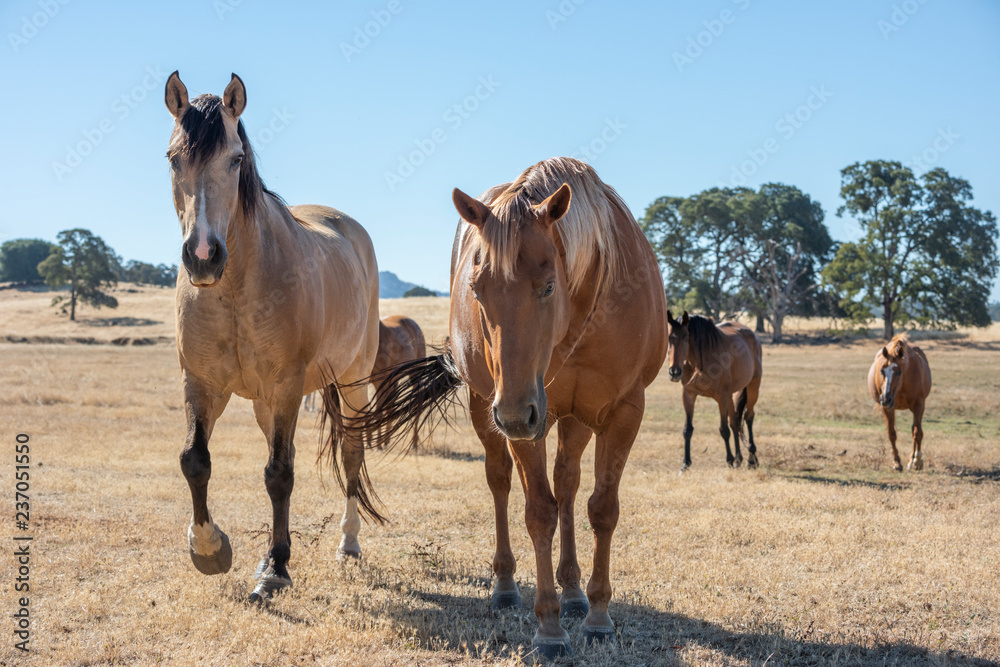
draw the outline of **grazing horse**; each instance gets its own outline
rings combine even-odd
[[[712,398],[718,403],[720,414],[720,433],[725,443],[727,464],[738,468],[743,461],[739,441],[744,437],[742,423],[745,419],[749,439],[747,465],[752,468],[758,465],[753,433],[754,409],[758,397],[762,373],[762,349],[754,333],[750,329],[728,321],[718,325],[708,319],[697,315],[691,316],[685,311],[678,322],[667,310],[669,376],[671,381],[683,383],[683,402],[686,418],[684,430],[684,461],[682,472],[691,466],[690,442],[693,431],[693,414],[696,397],[700,395]],[[738,435],[734,439],[735,457],[730,448],[730,431]]]
[[[867,382],[870,395],[880,407],[885,419],[894,460],[894,469],[901,472],[902,466],[896,445],[895,410],[910,410],[913,415],[912,435],[913,449],[907,469],[919,471],[923,468],[922,445],[923,432],[922,421],[926,399],[931,389],[931,372],[924,352],[918,347],[911,344],[903,333],[895,337],[877,353],[869,372]]]
[[[666,356],[665,299],[655,254],[622,199],[587,164],[571,158],[552,158],[528,168],[513,182],[494,187],[477,200],[456,189],[452,198],[461,218],[454,243],[451,277],[450,354],[412,362],[393,371],[403,388],[363,420],[366,428],[402,432],[465,382],[470,390],[469,407],[474,428],[485,449],[486,478],[494,499],[496,539],[493,567],[496,577],[491,606],[501,608],[520,605],[507,513],[513,458],[526,498],[525,521],[535,552],[537,583],[534,609],[540,624],[532,642],[541,655],[551,657],[572,652],[567,631],[560,626],[560,616],[585,616],[581,629],[586,641],[613,640],[615,630],[609,611],[611,539],[619,517],[619,488],[622,472],[644,414],[645,388],[654,380]],[[595,538],[593,570],[585,595],[581,587],[574,529],[574,503],[580,480],[582,452],[596,433],[595,487],[586,507]],[[547,476],[545,437],[552,425],[557,425],[558,437],[554,468],[554,493]],[[552,548],[556,527],[560,530],[559,568],[553,573]]]
[[[178,347],[188,434],[179,462],[191,490],[194,514],[188,531],[190,555],[196,568],[206,575],[229,571],[232,558],[231,543],[209,513],[206,498],[211,471],[209,441],[215,424],[233,394],[251,400],[256,418],[270,449],[263,477],[273,510],[271,541],[255,575],[260,579],[250,599],[258,601],[292,584],[286,567],[290,556],[289,502],[293,486],[294,436],[301,397],[329,383],[333,377],[345,382],[366,378],[374,364],[378,343],[378,271],[370,237],[356,221],[335,209],[318,206],[287,206],[263,185],[256,169],[254,156],[240,117],[246,106],[245,84],[234,74],[222,97],[204,94],[191,101],[176,71],[166,81],[165,102],[176,121],[168,149],[174,203],[184,237],[176,294]],[[359,507],[376,520],[361,442],[352,437],[340,442],[334,435],[329,446],[337,476],[347,495],[339,554],[358,555]],[[367,389],[347,385],[343,396],[346,409],[365,402]],[[342,449],[343,477],[336,462],[337,449]]]

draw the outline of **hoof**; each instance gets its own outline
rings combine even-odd
[[[573,650],[568,641],[562,641],[555,640],[551,641],[533,641],[533,655],[544,660],[554,660],[563,657],[573,657]]]
[[[893,469],[898,472],[902,472],[903,469],[901,463],[898,462],[894,464]]]
[[[232,563],[232,549],[227,535],[221,531],[219,531],[221,538],[221,545],[219,550],[215,554],[208,556],[201,555],[195,552],[194,549],[189,547],[189,552],[193,563],[197,570],[206,575],[213,575],[225,573],[230,570]]]
[[[518,590],[510,591],[494,592],[491,597],[489,606],[492,611],[501,611],[509,609],[516,609],[522,607],[522,600]]]
[[[683,475],[691,466],[691,464],[690,463],[686,463],[682,465],[682,467],[679,472],[679,475]]]
[[[748,457],[747,462],[747,467],[751,469],[756,469],[758,466],[758,460],[756,456],[752,454]]]
[[[585,618],[589,612],[590,608],[589,601],[585,598],[575,598],[561,602],[560,607],[560,619],[566,619]]]
[[[346,550],[342,548],[339,548],[336,556],[337,560],[342,562],[349,561],[360,561],[361,557],[361,553],[360,549],[356,550]]]
[[[265,600],[271,599],[276,593],[284,589],[292,586],[292,582],[290,578],[283,577],[270,573],[262,576],[260,580],[249,599],[251,603],[258,604]]]
[[[609,628],[588,628],[584,627],[582,630],[582,635],[586,644],[606,644],[615,642],[615,631],[613,627]]]

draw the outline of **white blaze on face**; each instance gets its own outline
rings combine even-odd
[[[193,519],[189,527],[189,544],[196,554],[203,556],[212,556],[220,551],[222,544],[222,540],[221,531],[210,517],[207,523],[201,524],[196,524]]]
[[[885,378],[882,397],[883,404],[888,397],[891,388],[893,375],[896,367],[892,364],[889,364],[884,367],[884,376]]]
[[[199,195],[199,201],[195,224],[195,230],[197,234],[198,242],[195,251],[196,258],[203,260],[209,259],[209,253],[210,247],[208,241],[208,235],[209,229],[205,207],[206,198],[204,191],[204,187],[201,187]]]

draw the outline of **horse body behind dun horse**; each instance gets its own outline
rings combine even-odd
[[[402,366],[395,373],[403,388],[391,398],[400,399],[366,418],[368,429],[404,433],[463,382],[470,388],[470,417],[485,449],[487,482],[494,498],[496,529],[494,608],[520,605],[507,511],[512,469],[515,462],[526,497],[525,520],[534,548],[537,576],[535,611],[539,624],[533,644],[546,657],[571,652],[569,636],[560,624],[560,615],[585,615],[582,628],[585,640],[613,640],[615,627],[609,614],[611,538],[619,517],[618,483],[644,414],[645,390],[658,373],[666,353],[664,292],[654,253],[623,201],[587,164],[569,158],[553,158],[527,169],[514,182],[494,187],[477,200],[457,190],[452,198],[461,217],[453,250],[450,327],[451,354]],[[586,507],[595,538],[593,572],[584,595],[576,553],[574,507],[583,450],[596,433],[595,489]],[[545,436],[554,423],[558,431],[553,490],[547,478]],[[560,532],[559,565],[553,573],[552,542],[557,526]]]
[[[378,272],[371,241],[357,221],[334,209],[320,206],[288,206],[264,188],[256,171],[252,150],[239,118],[246,104],[246,89],[235,74],[222,98],[205,94],[191,101],[176,71],[166,83],[166,104],[176,122],[168,151],[175,205],[184,235],[181,270],[177,285],[177,333],[188,433],[180,464],[192,493],[193,515],[189,531],[190,555],[197,569],[208,575],[228,571],[232,555],[229,541],[207,510],[207,491],[212,469],[208,446],[215,423],[233,394],[252,400],[255,417],[269,444],[269,457],[263,473],[273,512],[271,541],[256,574],[260,580],[252,598],[261,599],[292,583],[286,568],[290,555],[289,501],[293,485],[294,435],[301,396],[328,384],[333,376],[347,384],[369,375],[378,347]],[[331,436],[330,455],[342,450],[347,499],[340,554],[360,555],[357,538],[360,522],[358,506],[380,519],[371,507],[361,443],[352,437],[342,442]],[[344,389],[344,411],[366,402],[366,391],[357,387]]]
[[[931,372],[925,355],[920,348],[909,343],[905,335],[901,334],[896,336],[877,353],[868,374],[867,383],[870,395],[880,407],[885,419],[896,471],[902,471],[902,465],[896,445],[895,409],[910,410],[913,415],[912,435],[913,449],[907,469],[919,471],[923,468],[922,445],[923,434],[922,421],[926,400],[931,388]]]
[[[685,311],[680,320],[675,320],[669,310],[667,314],[669,347],[668,356],[669,374],[671,381],[683,383],[682,396],[686,419],[684,430],[684,463],[681,472],[691,466],[690,445],[693,429],[693,412],[697,395],[712,398],[718,403],[720,414],[720,432],[726,447],[727,464],[738,468],[742,462],[740,440],[744,437],[742,425],[746,421],[748,437],[748,467],[756,467],[758,463],[753,433],[753,423],[762,374],[762,351],[759,341],[750,329],[731,322],[715,323],[699,315],[691,316]],[[735,457],[730,447],[730,434],[734,432]]]

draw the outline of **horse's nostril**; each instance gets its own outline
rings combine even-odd
[[[529,407],[529,415],[527,423],[530,428],[535,428],[537,424],[538,420],[538,412],[537,408],[533,403]]]

